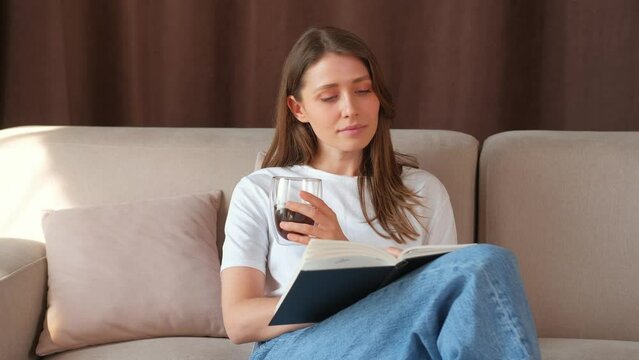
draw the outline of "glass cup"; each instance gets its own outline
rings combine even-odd
[[[288,177],[276,176],[272,178],[271,195],[271,204],[273,208],[273,213],[274,227],[277,231],[277,234],[273,234],[279,244],[286,245],[299,244],[286,239],[289,232],[280,228],[280,222],[285,221],[289,222],[304,223],[314,226],[314,220],[299,213],[287,209],[285,205],[287,201],[309,204],[300,198],[300,191],[305,191],[321,198],[322,192],[321,179],[314,178]]]

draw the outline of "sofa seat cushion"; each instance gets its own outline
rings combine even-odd
[[[219,359],[232,360],[238,359],[247,360],[253,348],[253,343],[236,345],[226,338],[180,337],[166,337],[101,345],[63,352],[42,358],[46,360],[139,360],[143,359],[164,360],[210,360]]]
[[[228,339],[220,338],[180,337],[169,337],[134,341],[88,347],[81,349],[69,351],[42,358],[46,360],[108,360],[115,359],[122,360],[137,359],[172,360],[188,359],[193,360],[202,360],[223,359],[227,360],[248,359],[252,350],[253,344],[234,345]],[[625,341],[577,339],[541,338],[540,343],[543,360],[550,360],[597,360],[601,359],[612,360],[633,359],[639,357],[639,342]]]
[[[600,340],[580,339],[547,338],[540,338],[540,344],[542,359],[547,360],[571,360],[575,359],[584,360],[598,360],[602,359],[611,360],[616,360],[639,359],[639,342],[633,341]]]

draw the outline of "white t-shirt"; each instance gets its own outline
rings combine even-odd
[[[405,185],[417,194],[424,205],[418,208],[419,219],[413,219],[413,224],[420,235],[416,240],[401,244],[380,236],[366,223],[360,204],[356,176],[342,176],[315,169],[304,164],[285,168],[267,168],[261,169],[241,179],[233,192],[225,228],[226,239],[224,243],[221,270],[238,266],[254,268],[266,274],[266,285],[265,296],[276,296],[281,295],[285,287],[299,269],[301,258],[305,249],[305,245],[280,245],[276,239],[275,223],[269,197],[272,177],[277,176],[321,178],[322,182],[322,199],[336,214],[343,233],[351,241],[366,243],[384,248],[391,246],[401,248],[429,244],[456,244],[457,238],[454,217],[448,193],[441,182],[433,175],[421,169],[404,168],[401,178]],[[369,216],[374,214],[372,206],[367,199]],[[376,220],[376,229],[381,229]]]

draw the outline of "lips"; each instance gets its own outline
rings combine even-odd
[[[338,132],[343,132],[352,133],[357,132],[365,127],[365,125],[355,124],[356,125],[351,125],[338,130]]]

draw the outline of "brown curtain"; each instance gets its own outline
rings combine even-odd
[[[310,25],[332,25],[349,29],[364,38],[378,56],[397,106],[396,128],[423,128],[460,130],[481,139],[500,131],[519,129],[612,130],[639,130],[639,1],[633,0],[329,0],[214,0],[0,0],[0,128],[32,124],[126,126],[270,127],[281,64],[295,39]]]

